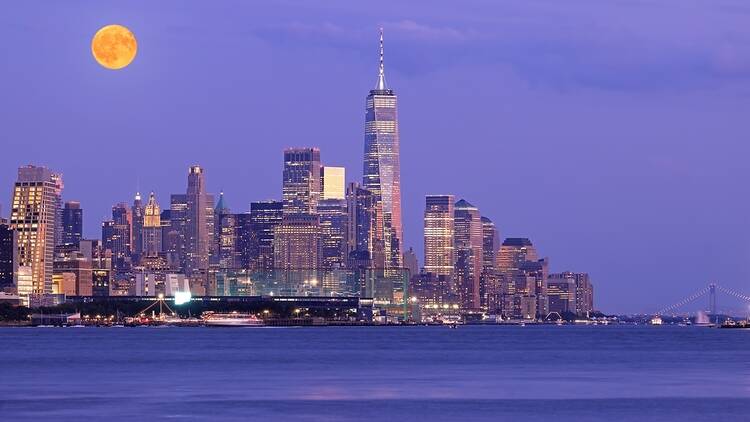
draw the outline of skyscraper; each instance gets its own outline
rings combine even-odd
[[[583,316],[594,310],[593,295],[593,287],[588,273],[576,273],[567,271],[561,273],[549,274],[548,279],[548,291],[550,312],[554,311],[561,312],[561,310]]]
[[[382,239],[385,268],[400,268],[402,264],[402,244],[403,240],[402,225],[400,180],[399,135],[397,107],[397,97],[392,89],[387,88],[384,72],[383,35],[381,28],[380,37],[380,61],[378,78],[375,89],[371,90],[366,100],[365,137],[363,176],[363,187],[372,192],[378,204],[377,228],[380,232],[374,237]]]
[[[453,276],[455,259],[454,240],[454,195],[427,195],[424,216],[424,272],[437,275]]]
[[[62,238],[62,244],[72,244],[77,245],[82,238],[83,226],[83,210],[80,206],[80,203],[76,201],[69,201],[65,202],[62,214],[62,223],[63,227]]]
[[[18,276],[24,278],[16,283],[19,295],[44,294],[52,293],[52,282],[56,225],[59,221],[62,187],[63,189],[62,177],[46,168],[29,165],[18,169],[18,177],[14,186],[10,219],[10,227],[17,232],[17,240]]]
[[[204,169],[196,165],[190,167],[188,177],[188,185],[186,195],[186,216],[184,228],[185,254],[185,273],[189,275],[198,272],[208,270],[211,244],[214,238],[214,201],[213,196],[207,193]]]
[[[320,218],[321,248],[321,264],[324,269],[331,269],[342,268],[346,266],[348,253],[347,248],[348,217],[346,199],[321,199],[318,204],[318,214]]]
[[[135,257],[137,261],[141,255],[144,242],[142,238],[143,233],[144,215],[144,210],[140,193],[138,191],[135,196],[133,204],[131,208],[132,220],[132,225],[133,249],[132,253]]]
[[[102,239],[106,248],[111,250],[113,258],[113,265],[115,269],[120,270],[130,269],[131,263],[131,257],[133,248],[132,241],[133,237],[132,232],[132,210],[124,203],[118,203],[112,207],[112,216],[111,225],[103,226]],[[105,237],[104,229],[108,229],[108,235]]]
[[[321,192],[321,184],[320,177],[321,173],[320,152],[318,148],[289,148],[284,151],[283,183],[282,188],[284,214],[311,214],[316,212],[317,205]]]
[[[270,200],[270,201],[251,202],[250,221],[251,244],[250,251],[249,268],[256,270],[271,270],[275,268],[274,259],[274,235],[276,228],[282,224],[283,202]]]
[[[320,267],[320,226],[318,214],[291,214],[284,216],[282,223],[274,229],[274,268],[285,270],[314,270]]]
[[[479,210],[473,205],[462,199],[455,203],[454,214],[455,282],[460,302],[463,309],[480,309],[480,282],[483,260],[483,229]]]
[[[347,188],[347,211],[348,215],[347,236],[347,254],[353,254],[359,262],[363,260],[370,262],[366,265],[378,268],[383,268],[382,241],[376,238],[378,232],[377,227],[378,203],[375,197],[369,190],[361,188],[358,183],[350,183]]]
[[[536,250],[528,238],[507,238],[503,243],[497,256],[497,271],[501,278],[502,288],[502,298],[499,310],[504,314],[516,318],[524,318],[545,317],[548,311],[547,290],[548,260],[538,258]]]
[[[185,271],[186,261],[186,238],[187,210],[187,195],[183,194],[172,194],[170,198],[169,223],[168,228],[163,225],[162,247],[174,269],[181,271]]]
[[[0,219],[0,292],[11,290],[14,285],[14,276],[17,250],[16,241],[16,231],[12,229],[5,220]]]
[[[215,251],[214,263],[223,269],[231,269],[240,268],[241,256],[241,252],[238,248],[238,235],[239,231],[238,220],[238,215],[232,213],[225,201],[223,192],[221,192],[218,202],[214,210],[215,226],[214,224],[215,236],[215,243],[214,247]]]
[[[140,220],[141,230],[140,236],[134,236],[141,239],[141,255],[151,257],[159,255],[162,251],[162,235],[161,212],[160,208],[156,200],[154,192],[151,192],[146,207],[139,210],[141,214]]]
[[[501,294],[499,279],[496,272],[496,265],[497,253],[500,246],[500,235],[494,223],[488,217],[481,217],[482,225],[483,249],[482,272],[480,280],[480,298],[482,307],[494,313],[499,305],[499,301]]]
[[[321,178],[320,151],[316,148],[292,148],[284,150],[283,183],[282,187],[283,199],[283,218],[281,224],[274,229],[274,264],[275,268],[287,270],[296,270],[317,269],[320,265],[320,222],[317,209],[321,193]]]

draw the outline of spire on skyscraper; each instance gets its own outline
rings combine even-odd
[[[380,53],[379,74],[378,81],[376,89],[383,90],[387,89],[386,86],[384,72],[384,54],[383,29],[381,26],[380,31]]]

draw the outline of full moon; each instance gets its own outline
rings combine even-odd
[[[137,52],[137,42],[135,37],[129,29],[120,25],[107,25],[98,30],[94,36],[91,43],[92,54],[98,63],[105,68],[114,70],[123,68],[129,65],[135,57]]]

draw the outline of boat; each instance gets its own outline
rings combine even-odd
[[[263,320],[252,314],[233,312],[229,313],[210,313],[204,314],[203,319],[205,326],[210,327],[260,327],[265,325]]]
[[[649,322],[650,325],[662,325],[663,323],[663,321],[661,317],[657,315],[658,316],[653,317]]]

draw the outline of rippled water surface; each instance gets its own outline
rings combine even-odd
[[[26,421],[49,420],[201,420],[394,420],[655,421],[750,421],[750,331],[684,327],[573,326],[463,327],[454,330],[442,327],[235,328],[0,328],[0,420]]]

